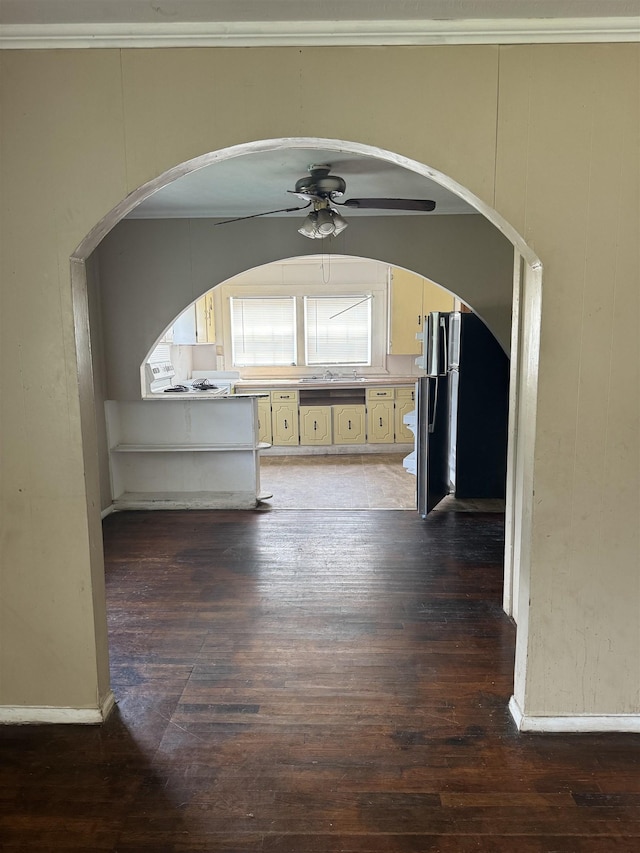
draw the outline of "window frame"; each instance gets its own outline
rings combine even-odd
[[[282,295],[245,294],[241,295],[231,295],[228,300],[230,327],[231,334],[230,339],[232,365],[234,369],[250,370],[263,368],[283,368],[294,369],[298,367],[299,363],[298,306],[296,298],[291,294]],[[236,364],[236,338],[234,334],[233,303],[267,301],[290,301],[292,309],[291,339],[293,360],[287,363],[266,365]]]
[[[223,341],[226,370],[240,370],[245,378],[273,378],[302,377],[316,374],[324,369],[321,365],[306,366],[305,359],[304,296],[346,296],[351,298],[355,294],[362,298],[370,297],[371,313],[370,364],[356,367],[359,375],[379,375],[386,372],[387,304],[387,282],[378,281],[366,282],[356,280],[345,283],[300,284],[296,282],[286,283],[261,282],[255,278],[249,283],[228,283],[219,285],[223,325]],[[279,297],[291,296],[297,300],[296,313],[297,322],[296,337],[298,344],[297,365],[292,367],[237,367],[233,365],[230,297]],[[341,372],[341,365],[328,365],[326,369]],[[344,372],[352,372],[354,365],[344,365]]]
[[[334,294],[318,293],[311,295],[306,295],[302,297],[304,321],[304,363],[306,367],[317,368],[325,367],[329,369],[333,367],[349,369],[371,367],[373,330],[372,317],[372,306],[373,298],[371,294],[354,293],[346,294]],[[338,362],[333,361],[321,362],[309,362],[309,331],[310,327],[309,312],[309,300],[315,300],[319,302],[323,300],[349,300],[352,304],[341,309],[339,313],[347,312],[350,308],[354,308],[365,303],[368,318],[367,361],[358,360]]]

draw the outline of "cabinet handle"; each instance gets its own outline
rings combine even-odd
[[[284,420],[284,428],[285,430],[288,429],[288,422],[286,418]]]
[[[348,428],[350,431],[352,427],[352,423],[351,420],[348,420]]]
[[[421,317],[420,313],[417,317],[417,325],[420,326],[421,326]]]
[[[317,421],[314,420],[313,424],[313,428],[315,432],[317,429]]]
[[[380,416],[379,421],[379,426],[382,427],[383,425],[383,420]]]

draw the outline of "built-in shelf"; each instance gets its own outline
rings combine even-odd
[[[244,509],[254,507],[262,498],[259,477],[259,452],[270,447],[270,443],[258,441],[257,396],[247,395],[194,400],[141,401],[107,401],[106,410],[113,506],[117,509],[154,509],[211,508]]]

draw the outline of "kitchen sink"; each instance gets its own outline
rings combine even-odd
[[[304,377],[299,380],[302,383],[329,383],[334,384],[338,383],[345,384],[351,384],[366,381],[366,377],[336,377],[326,378],[319,376],[317,377]]]

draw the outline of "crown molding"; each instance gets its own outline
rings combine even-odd
[[[0,49],[123,48],[194,47],[333,46],[501,44],[640,42],[640,16],[632,17],[518,19],[414,20],[379,21],[320,21],[160,23],[136,24],[130,23],[110,24],[0,25]]]

